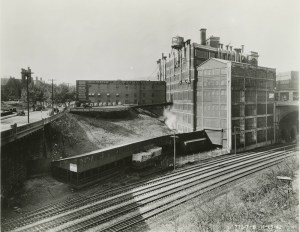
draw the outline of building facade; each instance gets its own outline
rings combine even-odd
[[[220,129],[225,133],[222,134],[222,145],[230,150],[244,150],[267,145],[275,142],[275,127],[274,123],[275,107],[275,86],[276,70],[273,69],[217,59],[210,59],[202,64],[197,68],[198,74],[196,84],[196,93],[197,97],[195,100],[196,105],[195,118],[196,130],[211,129]]]
[[[287,102],[295,102],[299,101],[299,71],[288,71],[290,72],[285,72],[277,73],[276,78],[276,101]]]
[[[172,39],[172,50],[168,57],[163,55],[162,58],[157,61],[158,67],[158,79],[166,81],[166,98],[167,102],[173,102],[174,106],[172,110],[178,115],[177,120],[177,129],[181,132],[188,132],[196,130],[194,114],[193,112],[196,111],[195,98],[196,100],[196,87],[195,82],[197,75],[197,67],[205,61],[211,58],[215,58],[250,64],[256,66],[258,62],[258,56],[257,52],[252,52],[249,54],[244,54],[244,46],[234,49],[228,45],[224,47],[220,42],[220,38],[211,36],[210,38],[206,39],[206,29],[201,29],[200,38],[201,36],[201,44],[197,43],[193,43],[189,40],[184,41],[184,38],[177,36]]]
[[[166,102],[165,82],[161,81],[120,81],[122,80],[115,81],[103,80],[99,81],[93,80],[77,80],[76,85],[77,101],[80,103],[88,103],[92,106],[107,106],[128,104],[139,105],[157,104]]]
[[[175,37],[172,41],[172,50],[168,57],[162,55],[161,59],[157,61],[159,69],[158,78],[166,81],[166,93],[167,102],[172,102],[173,106],[171,112],[176,115],[176,129],[180,132],[187,132],[205,129],[219,130],[223,132],[217,136],[222,136],[220,143],[229,150],[235,148],[234,140],[238,150],[261,146],[273,142],[274,138],[273,122],[274,118],[274,108],[275,69],[258,67],[258,55],[255,51],[248,54],[244,54],[244,47],[232,50],[232,46],[227,45],[225,50],[218,37],[211,37],[206,40],[206,30],[201,28],[201,44],[193,43],[189,40],[185,41],[182,37]],[[236,131],[236,135],[233,140],[234,127]]]

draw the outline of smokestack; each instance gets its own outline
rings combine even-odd
[[[200,28],[201,36],[200,34],[201,41],[201,45],[206,45],[206,29],[202,28],[201,30]]]
[[[241,53],[244,53],[244,45],[241,45]]]

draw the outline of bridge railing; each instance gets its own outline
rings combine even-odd
[[[3,131],[1,131],[1,138],[2,144],[4,143],[5,145],[6,141],[8,141],[13,138],[17,138],[20,135],[26,133],[30,133],[32,130],[32,132],[41,128],[45,125],[59,118],[67,112],[65,111],[63,111],[59,113],[48,118],[43,119],[39,121],[31,123],[17,127],[12,127],[11,129]]]

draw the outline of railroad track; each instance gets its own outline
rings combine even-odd
[[[124,187],[114,188],[110,190],[105,190],[105,192],[100,192],[92,196],[87,197],[87,196],[77,194],[71,198],[68,199],[63,202],[59,202],[52,204],[26,214],[16,220],[11,220],[3,223],[3,225],[12,224],[17,227],[19,225],[23,226],[31,223],[35,221],[67,211],[72,209],[73,205],[78,205],[76,206],[84,205],[88,203],[100,200],[125,191],[129,191],[137,187],[149,184],[160,181],[165,178],[169,178],[180,173],[186,173],[192,170],[197,170],[208,165],[216,164],[217,163],[239,157],[246,157],[246,154],[239,154],[235,155],[231,155],[222,157],[204,162],[201,164],[194,165],[191,167],[176,172],[172,174],[167,174],[153,180],[147,181],[149,182],[143,181],[126,186]],[[275,148],[271,151],[282,150],[292,146],[287,146],[283,148]],[[258,155],[261,154],[256,152],[262,152],[258,150],[259,151],[253,152],[248,152],[247,155],[256,153]]]
[[[274,162],[280,162],[286,155],[294,150],[294,146],[287,146],[264,151],[252,152],[224,157],[206,162],[203,164],[195,165],[187,169],[163,176],[147,182],[142,182],[125,187],[117,188],[108,192],[104,195],[100,193],[89,198],[80,196],[70,199],[65,203],[58,203],[44,208],[28,214],[23,217],[5,224],[3,227],[4,231],[10,230],[16,228],[17,231],[44,231],[48,230],[55,231],[82,231],[99,226],[104,230],[118,231],[123,228],[126,223],[130,225],[135,221],[143,220],[136,214],[136,210],[147,209],[141,218],[145,218],[145,215],[157,215],[152,213],[158,211],[153,205],[160,205],[161,210],[164,200],[166,205],[173,205],[172,202],[177,202],[182,196],[186,197],[194,194],[194,188],[197,193],[201,190],[211,188],[212,185],[204,188],[200,186],[224,175],[229,175],[234,171],[238,172],[240,170],[249,168],[248,173],[265,168],[269,165],[274,165]],[[118,226],[110,221],[119,217],[126,217],[121,220],[117,219],[124,224]],[[256,165],[264,165],[255,169],[251,168]],[[128,221],[130,215],[130,224]]]

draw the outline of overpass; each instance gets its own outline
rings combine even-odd
[[[11,126],[11,129],[1,131],[1,146],[5,145],[9,143],[29,135],[35,132],[44,128],[44,126],[54,121],[64,115],[66,111],[62,111],[64,112],[59,113],[47,118],[31,123],[24,125],[18,127],[17,124]]]

